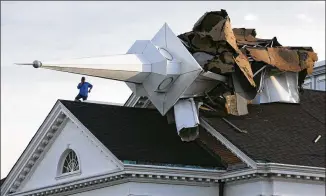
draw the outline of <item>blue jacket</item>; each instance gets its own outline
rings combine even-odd
[[[88,96],[88,88],[92,88],[93,86],[93,85],[87,82],[82,83],[84,84],[79,83],[77,87],[79,90],[80,88],[79,94],[86,97]]]

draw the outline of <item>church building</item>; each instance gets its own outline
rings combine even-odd
[[[249,114],[245,116],[228,116],[225,120],[204,112],[200,114],[199,136],[195,141],[187,142],[181,141],[174,124],[170,122],[155,109],[141,108],[139,99],[131,96],[125,106],[58,100],[6,178],[1,180],[1,196],[81,195],[82,196],[196,196],[200,195],[211,196],[256,196],[260,195],[271,196],[325,196],[325,92],[321,91],[305,90],[301,96],[300,104],[275,103],[256,105],[248,105]]]

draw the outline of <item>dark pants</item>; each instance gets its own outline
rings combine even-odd
[[[80,94],[79,94],[75,97],[75,101],[80,101],[80,99],[83,99],[83,101],[87,100],[87,96],[84,96]]]

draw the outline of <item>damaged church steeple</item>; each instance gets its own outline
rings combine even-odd
[[[307,74],[311,74],[314,64],[318,59],[312,48],[308,47],[283,47],[276,38],[266,39],[257,38],[255,29],[232,28],[230,18],[225,10],[205,13],[195,24],[192,31],[176,36],[166,23],[151,40],[137,40],[131,47],[126,54],[109,56],[74,59],[51,62],[45,62],[35,61],[31,64],[36,68],[42,68],[115,80],[124,81],[132,90],[134,95],[138,97],[146,97],[155,108],[163,115],[174,116],[178,133],[183,141],[192,141],[198,137],[199,112],[203,110],[215,113],[219,116],[230,115],[244,115],[248,113],[247,104],[254,104],[275,102],[294,103],[299,103],[299,91]]]

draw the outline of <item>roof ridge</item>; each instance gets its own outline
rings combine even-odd
[[[108,104],[110,102],[104,103],[88,102],[78,102],[71,100],[58,99],[61,103],[65,102],[68,103],[84,105],[94,105],[110,107],[123,108],[127,108],[133,110],[146,110],[153,111],[156,109],[148,108],[139,108],[126,106],[122,105],[118,105]]]

